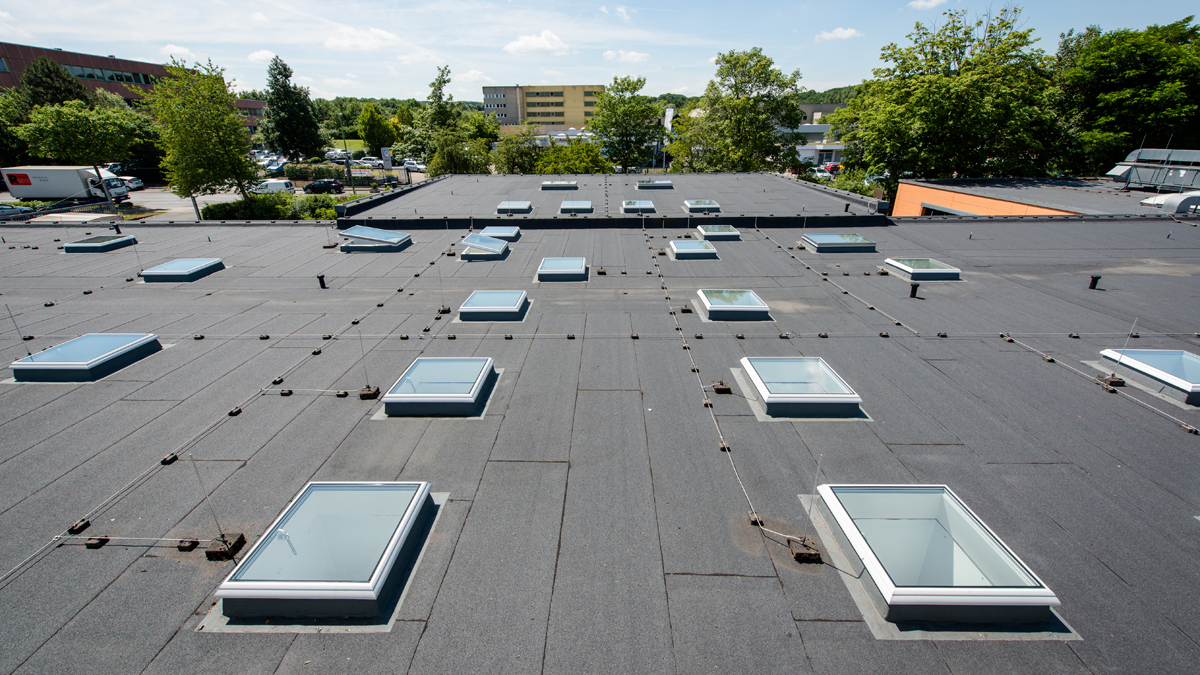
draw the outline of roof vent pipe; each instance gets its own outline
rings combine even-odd
[[[1101,275],[1092,275],[1090,283],[1088,287],[1091,290],[1096,290],[1098,281],[1102,278]]]

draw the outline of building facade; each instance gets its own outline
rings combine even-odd
[[[581,127],[587,125],[594,112],[598,94],[604,91],[604,85],[538,85],[522,86],[483,86],[484,112],[494,116],[501,125],[537,124],[545,127],[556,128]]]
[[[66,51],[0,42],[0,88],[19,88],[24,69],[38,57],[44,56],[64,67],[69,72],[83,82],[89,93],[98,89],[103,89],[121,96],[131,105],[153,86],[157,79],[170,77],[164,65],[117,58],[113,55],[98,56]],[[242,123],[249,135],[256,133],[263,117],[266,102],[253,100],[239,99],[235,105],[242,118]]]

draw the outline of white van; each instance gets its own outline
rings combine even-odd
[[[294,194],[294,187],[291,180],[271,179],[260,181],[260,182],[250,189],[250,192],[256,194],[266,194],[276,192],[285,192]]]

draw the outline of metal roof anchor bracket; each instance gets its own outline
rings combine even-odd
[[[789,550],[796,561],[805,564],[818,564],[822,562],[820,551],[815,542],[811,537],[805,536],[800,538],[789,538],[788,542]]]
[[[206,559],[213,561],[225,561],[233,559],[236,554],[244,547],[246,540],[243,533],[229,533],[221,536],[210,541],[205,551]]]
[[[372,400],[377,399],[380,395],[380,388],[377,386],[364,386],[359,392],[359,396],[360,400]]]

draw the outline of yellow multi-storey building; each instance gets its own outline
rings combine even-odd
[[[495,116],[501,125],[514,125],[528,123],[541,125],[545,127],[582,127],[588,124],[594,111],[598,94],[604,91],[604,85],[541,85],[519,86],[483,86],[484,111]]]

